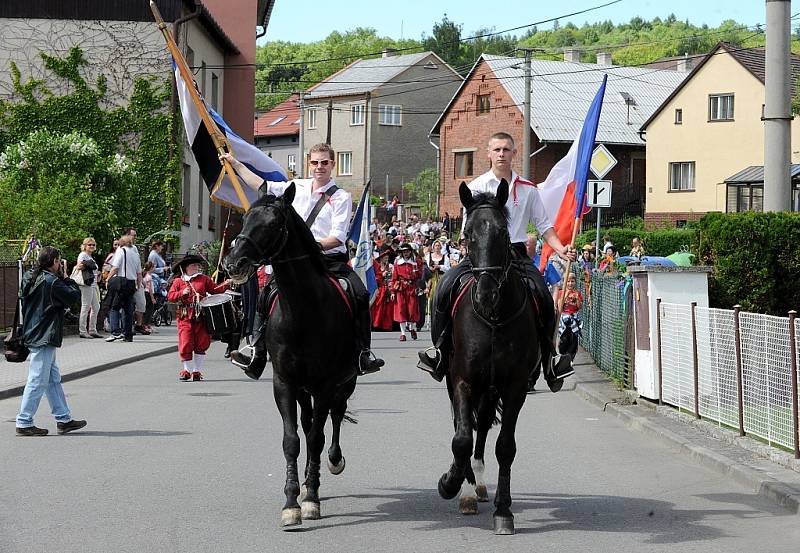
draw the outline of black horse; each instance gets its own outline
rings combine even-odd
[[[465,236],[468,240],[468,256],[472,266],[472,277],[463,291],[453,318],[453,345],[447,378],[447,386],[454,414],[455,435],[452,441],[453,462],[450,468],[439,480],[439,494],[446,499],[451,499],[461,490],[459,507],[462,514],[477,514],[477,501],[489,501],[483,477],[485,445],[488,431],[496,421],[501,424],[495,450],[499,466],[499,474],[495,498],[494,527],[495,534],[514,534],[510,489],[511,466],[516,453],[515,428],[520,410],[525,402],[529,371],[540,362],[538,327],[528,288],[513,265],[505,204],[508,197],[508,184],[502,180],[495,197],[487,194],[473,195],[464,183],[459,190],[461,202],[468,209]]]
[[[269,195],[258,200],[245,215],[241,234],[236,238],[226,261],[226,270],[235,281],[245,281],[260,264],[271,263],[278,294],[268,319],[265,335],[269,336],[267,347],[273,366],[273,392],[283,423],[283,447],[287,468],[285,488],[286,502],[282,510],[281,525],[285,528],[301,524],[302,520],[320,518],[320,458],[325,443],[324,426],[330,412],[333,432],[332,443],[328,451],[328,467],[331,473],[339,474],[346,468],[339,442],[341,424],[345,415],[348,399],[355,389],[357,373],[357,352],[353,335],[352,308],[326,270],[320,249],[311,232],[292,206],[295,188],[292,183],[280,198]],[[298,476],[297,459],[300,452],[300,441],[297,431],[297,404],[300,408],[300,420],[306,439],[307,459],[302,494]]]

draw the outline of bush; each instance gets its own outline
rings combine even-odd
[[[710,306],[730,309],[738,302],[743,310],[785,316],[790,309],[800,309],[800,214],[747,212],[733,214],[709,213],[698,222],[693,250],[700,264],[714,265],[714,272],[710,281]]]
[[[691,246],[693,242],[695,233],[694,229],[663,229],[648,231],[626,228],[601,229],[600,236],[608,235],[612,243],[617,247],[619,255],[623,256],[629,253],[633,237],[638,237],[643,243],[646,255],[657,256],[666,256]],[[579,235],[576,240],[576,246],[579,250],[583,245],[595,240],[597,230],[587,230]]]

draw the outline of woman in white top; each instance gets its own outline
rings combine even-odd
[[[97,320],[100,305],[97,284],[99,273],[97,265],[92,256],[96,249],[96,240],[92,237],[88,237],[83,240],[80,253],[77,259],[76,269],[82,271],[83,284],[79,286],[81,293],[81,308],[79,320],[79,334],[81,338],[103,338],[97,331]]]

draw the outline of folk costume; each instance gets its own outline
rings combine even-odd
[[[378,288],[374,301],[371,307],[371,312],[372,324],[374,328],[384,330],[392,330],[394,321],[394,307],[395,303],[392,299],[391,281],[393,265],[387,263],[385,271],[379,261],[383,258],[388,258],[392,250],[390,246],[386,245],[381,248],[378,260],[373,262]]]
[[[412,339],[417,340],[416,325],[419,318],[419,308],[417,290],[417,284],[422,274],[422,263],[413,255],[413,250],[410,244],[404,242],[398,250],[400,254],[395,260],[391,280],[391,289],[395,296],[394,315],[394,320],[400,324],[400,341],[406,341],[405,331],[409,329]],[[406,251],[412,252],[411,256],[407,258],[402,254]]]
[[[188,265],[197,263],[201,264],[206,262],[203,258],[195,255],[188,255],[174,265],[173,271],[176,275],[168,293],[168,301],[178,304],[177,313],[178,339],[178,351],[182,366],[179,376],[180,380],[185,381],[191,379],[195,381],[203,380],[201,370],[206,352],[210,345],[211,338],[202,319],[202,313],[200,307],[200,301],[208,295],[222,293],[228,288],[227,283],[216,285],[212,279],[206,275],[198,272],[192,275],[186,275],[184,270]],[[186,289],[190,291],[188,295],[183,295]]]

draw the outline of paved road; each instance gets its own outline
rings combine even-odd
[[[285,551],[298,546],[310,551],[443,551],[488,550],[521,551],[663,552],[669,548],[687,552],[796,551],[800,535],[796,517],[730,481],[655,443],[567,391],[531,395],[521,415],[512,485],[518,535],[498,538],[491,533],[491,504],[480,504],[480,515],[466,518],[457,513],[456,504],[439,499],[435,482],[450,463],[451,422],[445,389],[413,367],[416,343],[398,343],[394,334],[376,334],[375,343],[389,365],[380,373],[361,380],[350,406],[360,423],[343,428],[343,445],[348,467],[341,477],[323,473],[323,520],[306,522],[298,533],[278,531],[284,472],[279,418],[271,395],[271,380],[249,381],[222,359],[220,344],[212,346],[205,383],[177,383],[177,362],[173,355],[154,358],[67,383],[66,390],[75,416],[90,420],[85,432],[63,437],[15,438],[12,431],[19,398],[0,400],[0,552],[216,552]],[[44,401],[36,423],[55,430]],[[491,493],[496,479],[496,463],[490,458],[486,469]]]

